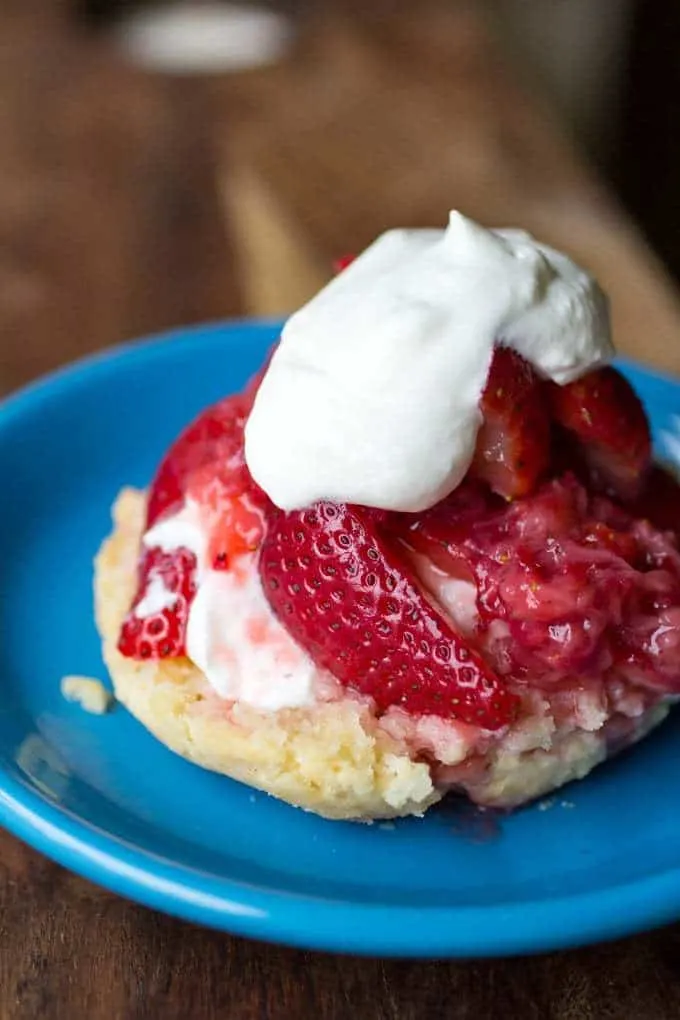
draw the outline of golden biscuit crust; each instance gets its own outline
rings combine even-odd
[[[612,740],[621,717],[599,719],[559,728],[546,708],[537,707],[487,746],[481,761],[483,770],[465,771],[475,745],[461,746],[451,768],[438,768],[436,786],[429,765],[410,756],[405,738],[384,719],[380,724],[367,703],[350,696],[305,708],[261,711],[239,702],[226,702],[215,693],[203,675],[188,659],[140,662],[123,657],[116,648],[119,629],[134,592],[138,552],[144,524],[145,498],[142,492],[124,488],[113,507],[114,528],[95,560],[96,619],[103,641],[103,652],[117,697],[165,746],[199,766],[225,775],[330,819],[369,820],[422,814],[452,787],[468,793],[477,804],[508,809],[535,799],[589,773],[615,749],[641,739],[667,715],[670,703],[661,701],[627,723],[626,738]]]
[[[428,765],[413,761],[398,743],[379,728],[368,706],[351,698],[307,708],[262,712],[242,704],[225,702],[214,693],[200,671],[187,660],[137,662],[124,657],[115,649],[120,625],[133,596],[139,544],[144,522],[145,498],[140,491],[124,488],[113,507],[114,531],[101,547],[95,562],[96,619],[103,641],[104,656],[118,699],[167,747],[196,764],[265,791],[292,804],[333,819],[377,819],[421,814],[443,795],[433,785]]]

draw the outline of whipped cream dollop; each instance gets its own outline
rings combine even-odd
[[[245,430],[246,459],[252,475],[277,506],[290,511],[326,499],[400,511],[419,511],[432,506],[456,487],[470,466],[481,421],[479,405],[496,342],[513,347],[545,377],[565,385],[613,356],[607,300],[593,277],[564,255],[536,241],[521,230],[488,230],[454,211],[447,230],[393,230],[385,233],[285,324],[281,341],[262,383]]]
[[[198,503],[189,497],[179,512],[155,524],[142,538],[147,549],[157,547],[168,553],[183,547],[192,552],[197,560],[197,592],[190,606],[186,636],[186,655],[203,673],[214,690],[224,699],[242,702],[256,708],[269,711],[312,704],[316,699],[317,688],[327,681],[304,650],[294,641],[272,613],[261,586],[256,554],[246,554],[235,559],[228,570],[216,571],[209,566],[207,554],[209,531]],[[148,589],[136,610],[139,615],[160,610],[177,598],[163,589],[157,578],[152,578]]]

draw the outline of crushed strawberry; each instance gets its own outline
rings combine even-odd
[[[401,514],[325,502],[292,514],[278,511],[253,481],[244,458],[244,426],[266,367],[242,394],[227,398],[207,410],[180,436],[162,461],[148,496],[148,528],[190,504],[196,507],[208,537],[207,561],[214,570],[229,570],[239,556],[261,549],[259,564],[264,591],[277,617],[317,664],[374,701],[380,713],[392,706],[498,730],[516,717],[524,684],[568,695],[576,683],[606,705],[607,684],[628,684],[645,695],[680,691],[680,488],[668,473],[650,466],[650,436],[644,409],[626,381],[613,369],[601,369],[563,388],[542,381],[519,355],[501,346],[495,352],[480,405],[483,420],[470,473],[450,496],[422,514]],[[141,555],[137,594],[120,632],[119,651],[138,660],[184,655],[188,611],[196,589],[196,560],[186,548],[168,554],[154,547]],[[473,619],[455,616],[461,604]]]
[[[628,381],[614,367],[606,367],[592,372],[565,386],[547,385],[553,418],[567,435],[562,437],[572,449],[574,468],[585,467],[590,484],[599,490],[623,500],[633,500],[641,493],[651,462],[651,442],[649,426],[642,403]]]
[[[387,542],[381,532],[381,518],[359,507],[323,502],[304,512],[270,512],[259,564],[264,590],[271,606],[291,635],[308,651],[317,664],[331,671],[342,682],[372,697],[381,711],[396,704],[411,712],[437,715],[496,729],[513,720],[517,700],[428,599],[414,579],[413,570],[398,549]]]
[[[591,495],[573,476],[567,475],[547,483],[531,496],[508,505],[466,483],[440,504],[420,515],[392,515],[388,527],[414,551],[427,556],[452,577],[466,577],[476,584],[479,646],[498,672],[516,683],[547,687],[609,676],[624,677],[647,689],[680,691],[680,554],[675,540],[605,498]]]
[[[472,471],[473,476],[487,483],[492,490],[507,499],[520,497],[531,491],[547,467],[550,451],[550,428],[548,410],[543,384],[526,361],[509,348],[496,347],[485,388],[480,403],[483,420],[478,436]]]
[[[163,517],[182,509],[187,491],[193,484],[205,487],[206,478],[215,480],[215,489],[223,493],[238,495],[249,487],[251,480],[245,462],[243,450],[243,429],[252,405],[252,398],[247,394],[239,394],[227,398],[207,409],[180,435],[162,460],[150,489],[147,510],[147,528]]]

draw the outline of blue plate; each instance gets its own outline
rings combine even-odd
[[[0,736],[0,823],[64,865],[121,894],[177,915],[240,934],[310,947],[382,955],[473,956],[540,951],[617,936],[680,917],[680,720],[677,714],[646,742],[545,802],[499,819],[459,807],[443,807],[420,819],[368,826],[324,821],[175,758],[121,708],[105,717],[92,717],[62,699],[58,684],[65,673],[105,676],[92,615],[91,558],[109,527],[109,505],[123,483],[146,484],[168,442],[203,405],[242,385],[261,360],[277,329],[275,322],[208,326],[125,347],[67,369],[11,398],[0,410],[0,475],[5,483],[0,515],[2,582]],[[680,448],[680,385],[628,364],[624,367],[647,404],[660,453],[676,459]]]

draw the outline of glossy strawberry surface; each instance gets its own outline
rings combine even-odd
[[[626,382],[612,369],[600,370],[562,389],[544,381],[513,351],[497,348],[480,405],[483,419],[471,472],[454,493],[423,514],[389,514],[360,507],[324,502],[302,511],[284,513],[276,509],[253,481],[244,459],[243,431],[260,378],[244,392],[208,408],[175,442],[162,461],[149,493],[148,526],[153,526],[192,505],[207,537],[207,566],[228,570],[238,555],[261,548],[260,569],[265,593],[280,621],[320,666],[373,700],[380,712],[397,705],[414,714],[433,714],[496,729],[515,719],[520,686],[556,687],[621,679],[645,690],[680,690],[680,557],[672,527],[680,507],[680,491],[670,475],[649,467],[649,433],[644,412]],[[167,553],[151,548],[140,559],[138,591],[121,633],[120,651],[137,659],[183,655],[188,608],[196,590],[196,560],[186,548]],[[447,581],[462,583],[475,615],[463,625],[442,593]],[[580,481],[565,466],[582,469]],[[628,504],[598,494],[604,490]],[[154,608],[146,617],[138,607]]]
[[[253,481],[245,463],[243,432],[259,381],[259,375],[242,394],[231,396],[208,408],[181,434],[164,457],[150,488],[147,509],[147,527],[152,526],[182,511],[190,500],[202,528],[207,536],[206,565],[216,569],[227,569],[237,556],[257,549],[263,535],[266,497]],[[121,630],[119,650],[127,656],[138,659],[184,656],[188,609],[196,590],[196,558],[190,550],[181,548],[169,552],[154,547],[142,550],[139,563],[137,592]],[[150,588],[160,577],[170,592],[179,592],[175,603],[146,617],[138,610]]]
[[[185,655],[185,637],[189,608],[196,591],[195,575],[196,561],[192,553],[183,549],[165,553],[159,549],[150,549],[143,552],[140,562],[138,589],[129,612],[122,624],[118,645],[119,652],[128,657],[138,659],[158,659],[179,657]],[[160,591],[159,608],[144,609],[144,600],[150,601],[154,592]]]
[[[651,442],[649,426],[642,403],[630,384],[615,368],[608,366],[590,373],[564,387],[548,386],[553,420],[564,429],[573,442],[576,459],[585,465],[590,483],[595,487],[617,498],[628,500],[635,499],[644,488],[647,473],[651,465]]]
[[[478,436],[472,471],[474,476],[486,482],[493,491],[507,498],[515,498],[531,492],[546,469],[549,461],[551,432],[548,405],[544,385],[527,362],[509,348],[496,347],[486,384],[480,403],[483,420]]]
[[[680,556],[675,535],[657,530],[647,521],[634,518],[626,509],[605,498],[591,493],[570,474],[549,481],[530,496],[507,505],[476,485],[465,483],[447,499],[422,515],[392,515],[388,526],[412,549],[453,577],[466,579],[475,585],[479,618],[477,636],[480,648],[501,675],[536,686],[578,682],[582,678],[616,674],[648,688],[680,691]]]
[[[413,569],[398,547],[385,539],[382,528],[383,515],[345,504],[319,503],[307,511],[270,514],[259,566],[264,589],[271,606],[291,634],[307,649],[319,665],[330,670],[343,682],[372,697],[380,710],[396,705],[416,714],[433,714],[495,729],[513,720],[518,701],[429,600],[414,579]]]

